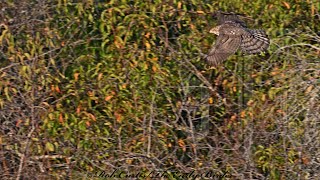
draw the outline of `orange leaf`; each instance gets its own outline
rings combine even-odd
[[[154,57],[150,60],[157,61],[158,61],[158,58],[156,57]]]
[[[56,91],[55,90],[55,86],[53,85],[50,86],[52,92]]]
[[[280,114],[285,115],[285,112],[283,110],[279,109],[276,111],[276,112]]]
[[[305,164],[305,165],[309,164],[310,160],[308,158],[304,157],[302,159],[303,164]]]
[[[103,74],[101,73],[100,72],[98,76],[98,80],[99,82],[102,78]]]
[[[76,110],[76,112],[79,116],[81,110],[81,106],[79,105]]]
[[[310,86],[306,89],[305,94],[309,94],[313,88],[313,85]]]
[[[20,119],[16,122],[16,127],[18,127],[23,121]]]
[[[156,66],[152,66],[152,68],[153,72],[157,72],[157,67]]]
[[[126,162],[128,164],[132,164],[133,160],[131,159],[127,159]]]
[[[178,145],[179,145],[185,153],[186,149],[184,141],[181,139],[178,140]]]
[[[149,42],[146,42],[145,45],[148,52],[151,48],[151,46]]]
[[[213,98],[211,96],[208,100],[209,105],[210,104],[213,104]]]
[[[240,117],[243,118],[244,118],[246,113],[244,112],[246,111],[242,111],[240,114]]]
[[[141,137],[140,141],[143,142],[145,141],[145,137]]]
[[[179,21],[177,25],[179,30],[180,28],[181,30],[181,25]]]
[[[55,90],[56,92],[61,93],[60,89],[58,85],[56,85]]]
[[[230,119],[231,121],[235,121],[237,117],[237,115],[235,114],[233,115],[232,115]]]
[[[74,78],[77,82],[78,81],[79,73],[74,73]]]
[[[196,27],[192,24],[190,24],[190,29],[194,30],[195,28]]]
[[[228,82],[229,81],[225,79],[222,83],[223,86],[225,86]]]
[[[122,47],[122,45],[116,41],[114,41],[115,46],[119,49],[123,48]]]
[[[284,6],[288,9],[290,9],[290,4],[287,2],[283,2]]]
[[[114,113],[114,114],[117,121],[118,122],[120,123],[122,119],[122,115],[117,112]]]
[[[14,61],[15,58],[12,56],[13,57],[9,57],[8,60],[13,61]]]
[[[87,126],[88,128],[91,124],[90,123],[90,121],[87,121],[85,122]]]
[[[205,14],[204,11],[195,11],[199,14]]]
[[[312,4],[311,2],[311,15],[314,16],[315,14],[315,4]]]
[[[144,35],[148,40],[150,37],[150,32],[148,32]]]
[[[105,97],[105,101],[109,101],[113,96],[114,95],[110,95]]]
[[[90,91],[89,90],[87,94],[91,97],[95,96],[94,95],[94,92]]]
[[[235,85],[233,88],[234,93],[235,92],[237,91],[237,87]]]
[[[62,123],[64,122],[62,113],[60,113],[59,118],[59,122]]]
[[[179,9],[181,9],[182,4],[179,0],[177,7]]]
[[[89,113],[88,112],[88,116],[94,121],[96,121],[96,118],[93,114]]]
[[[252,106],[254,102],[253,100],[249,100],[247,103],[248,106]]]

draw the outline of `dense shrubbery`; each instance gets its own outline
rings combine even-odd
[[[189,173],[193,171],[200,173],[211,171],[217,174],[227,173],[235,179],[305,179],[319,177],[320,157],[319,95],[320,73],[320,6],[319,2],[291,0],[268,3],[264,1],[248,2],[239,0],[211,2],[203,1],[119,1],[74,3],[70,1],[24,1],[1,2],[0,51],[0,144],[0,179],[18,178],[85,178],[98,172],[112,173],[115,169],[128,172],[166,171],[172,179],[177,179],[173,172]],[[215,38],[207,32],[215,23],[212,12],[219,10],[232,11],[248,15],[245,19],[250,27],[266,29],[272,43],[267,54],[255,56],[242,56],[240,53],[228,59],[220,69],[209,69],[200,55],[208,51]]]

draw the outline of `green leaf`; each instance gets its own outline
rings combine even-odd
[[[53,144],[49,142],[47,142],[45,146],[47,148],[45,149],[51,152],[55,151],[53,150],[55,149]]]

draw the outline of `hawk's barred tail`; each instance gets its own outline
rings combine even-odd
[[[242,51],[248,54],[252,54],[257,53],[264,51],[268,48],[270,43],[266,33],[265,32],[265,31],[258,29],[254,29],[252,30],[248,29],[248,30],[250,33],[242,38],[242,42],[240,48],[241,46]]]

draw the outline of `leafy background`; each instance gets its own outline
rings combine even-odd
[[[217,174],[228,173],[230,179],[304,179],[319,178],[320,173],[320,105],[319,91],[320,77],[320,4],[318,0],[256,1],[239,0],[221,1],[180,1],[176,0],[164,1],[153,0],[141,1],[122,0],[118,1],[80,1],[60,0],[56,1],[13,0],[0,3],[0,122],[0,179],[49,179],[87,179],[89,175],[96,176],[103,171],[110,173],[116,169],[129,173],[163,171],[169,175],[168,179],[180,179],[171,172],[189,173],[193,171],[200,173],[211,171]],[[211,69],[204,63],[203,56],[210,48],[216,37],[207,31],[217,23],[212,15],[217,10],[241,13],[250,28],[264,28],[271,39],[271,46],[265,54],[244,57],[240,52],[229,58],[222,67]]]

